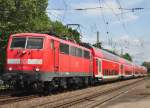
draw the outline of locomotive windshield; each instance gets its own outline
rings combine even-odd
[[[31,49],[42,49],[43,47],[43,38],[27,38],[23,37],[25,38],[16,37],[14,38],[13,39],[11,44],[11,48],[18,48]]]
[[[11,45],[11,48],[25,48],[26,38],[13,38]]]
[[[27,44],[26,48],[29,49],[42,49],[43,45],[43,38],[28,38],[27,43]]]

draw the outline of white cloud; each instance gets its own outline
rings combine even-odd
[[[137,20],[139,17],[139,16],[132,14],[127,14],[123,16],[125,17],[121,18],[121,16],[118,16],[119,19],[113,22],[113,24],[117,24],[129,22]]]
[[[49,10],[51,11],[47,10],[47,13],[48,17],[49,17],[53,20],[62,20],[61,16],[62,16],[63,13],[61,11]]]
[[[92,44],[96,42],[96,35],[92,34],[94,35],[88,35],[90,36],[86,35],[86,37],[82,37],[82,41],[85,42],[91,43]]]
[[[124,4],[126,7],[135,6],[143,2],[145,0],[127,0],[129,1],[125,0],[122,0]]]
[[[144,40],[143,38],[143,40],[139,38],[132,38],[134,37],[127,35],[123,35],[125,36],[121,36],[120,39],[117,39],[120,44],[122,44],[124,51],[124,52],[128,52],[133,57],[133,61],[136,63],[140,64],[144,61],[150,61],[150,55],[149,57],[150,47],[150,40]],[[118,48],[121,46],[116,47]],[[128,46],[127,47],[127,48],[124,47]]]

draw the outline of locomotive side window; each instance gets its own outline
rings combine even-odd
[[[26,48],[29,49],[42,49],[43,47],[43,38],[29,38],[28,37],[27,44]]]
[[[25,48],[26,40],[26,38],[14,38],[12,39],[11,48]]]
[[[89,51],[85,51],[84,49],[84,58],[90,59],[90,52]]]
[[[61,43],[60,44],[60,52],[65,54],[69,54],[69,45]]]
[[[75,56],[76,56],[76,47],[72,46],[70,46],[70,55]]]
[[[81,57],[82,57],[82,49],[78,48],[76,48],[76,56]]]

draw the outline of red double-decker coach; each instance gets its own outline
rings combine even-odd
[[[99,79],[100,80],[107,80],[118,79],[121,75],[120,67],[121,65],[119,61],[119,57],[105,51],[101,49],[95,48],[94,47],[92,48],[93,58],[94,56],[93,60],[93,64],[94,62],[93,67],[94,77]]]

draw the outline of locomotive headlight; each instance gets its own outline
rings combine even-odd
[[[35,68],[35,71],[38,72],[41,70],[39,68]]]
[[[12,67],[8,67],[10,68],[7,70],[12,71]]]

